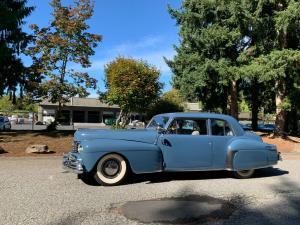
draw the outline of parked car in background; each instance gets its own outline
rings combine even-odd
[[[258,126],[258,130],[264,132],[273,132],[273,131],[275,128],[275,124],[259,124]]]
[[[240,123],[241,127],[246,131],[252,130],[252,125],[249,123],[246,124]]]
[[[13,116],[9,117],[8,118],[11,124],[17,124],[18,122],[18,115],[11,115]]]
[[[0,116],[0,130],[2,131],[9,130],[11,129],[11,125],[9,120],[8,117],[4,116]]]
[[[108,118],[104,120],[104,124],[108,126],[111,126],[116,124],[116,119],[114,118]]]
[[[43,119],[43,124],[48,125],[54,122],[55,121],[55,117],[53,116],[44,116]]]
[[[131,172],[137,174],[170,171],[196,171],[219,170],[230,170],[236,178],[250,178],[254,173],[255,169],[267,167],[277,164],[280,156],[275,145],[268,144],[263,142],[260,136],[250,132],[245,132],[237,121],[233,118],[226,115],[207,113],[169,113],[167,114],[161,114],[153,117],[145,129],[111,130],[100,130],[84,129],[76,131],[74,135],[74,142],[72,151],[64,155],[63,160],[64,167],[84,177],[92,176],[99,184],[106,185],[116,185],[122,183]]]

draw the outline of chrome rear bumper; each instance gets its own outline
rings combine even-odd
[[[281,152],[276,153],[278,154],[278,161],[282,161],[282,159]]]
[[[84,166],[82,164],[82,160],[77,158],[77,156],[73,154],[71,153],[73,152],[68,152],[70,153],[65,153],[63,156],[63,167],[64,169],[72,172],[77,174],[81,174],[84,173]]]

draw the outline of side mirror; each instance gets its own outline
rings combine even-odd
[[[156,127],[158,128],[156,128],[159,134],[166,134],[167,132],[167,130],[166,129],[159,126]]]

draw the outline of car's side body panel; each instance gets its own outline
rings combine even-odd
[[[151,144],[140,142],[121,140],[99,139],[95,139],[91,140],[87,140],[80,142],[84,150],[81,152],[82,158],[83,163],[87,172],[89,172],[93,169],[100,158],[109,153],[115,153],[119,154],[127,159],[133,172],[136,173],[147,173],[161,171],[162,169],[162,155],[160,150],[155,144]]]

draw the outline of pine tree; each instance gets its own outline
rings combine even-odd
[[[33,7],[26,7],[27,0],[1,0],[0,3],[0,70],[0,96],[6,91],[11,92],[12,90],[14,96],[18,85],[22,88],[25,84],[25,68],[19,57],[19,55],[25,48],[30,40],[30,36],[23,32],[21,27],[24,23],[24,19],[29,16],[33,9]]]

